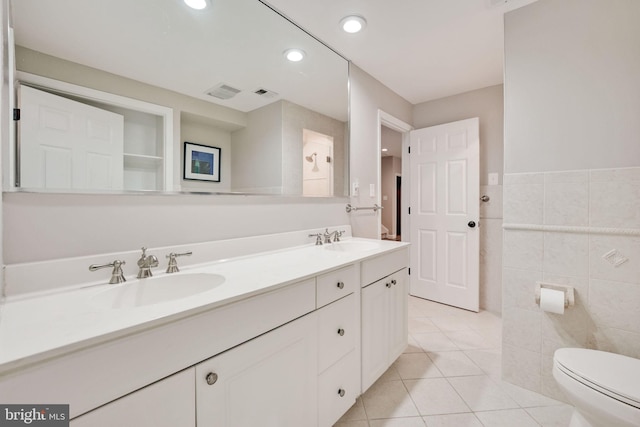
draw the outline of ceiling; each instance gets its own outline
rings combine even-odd
[[[12,0],[12,13],[16,44],[34,51],[184,94],[248,113],[282,98],[342,121],[347,121],[347,83],[348,66],[345,60],[256,0],[209,0],[210,6],[201,11],[191,10],[180,0],[110,0],[106,1],[68,0]],[[206,94],[221,83],[241,91],[231,98],[221,100]],[[284,59],[283,52],[293,46],[307,52],[306,60],[294,64]],[[261,96],[261,88],[269,92]],[[60,72],[67,68],[58,65]]]
[[[415,104],[503,83],[503,16],[505,12],[521,7],[537,0],[324,0],[320,1],[282,0],[266,0],[275,8],[411,103]],[[367,27],[359,34],[348,34],[339,29],[339,20],[350,14],[359,14],[367,20]]]

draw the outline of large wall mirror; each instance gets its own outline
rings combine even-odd
[[[51,192],[188,191],[222,193],[228,192],[319,196],[346,196],[348,187],[348,61],[300,29],[259,0],[206,0],[207,7],[198,11],[187,6],[183,0],[10,0],[14,63],[15,107],[21,111],[14,132],[15,145],[5,148],[5,191],[16,189]],[[294,48],[303,59],[296,62],[285,57]]]

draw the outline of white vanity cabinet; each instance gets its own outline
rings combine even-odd
[[[407,312],[408,308],[406,256],[406,251],[402,250],[365,261],[362,265],[363,288],[361,296],[362,324],[362,392],[364,392],[386,371],[393,362],[406,348],[408,339],[408,323]],[[385,276],[371,283],[363,282],[381,275]]]
[[[245,258],[215,266],[230,282],[219,290],[226,298],[193,305],[186,298],[175,302],[190,309],[175,312],[170,304],[136,308],[106,314],[91,307],[85,311],[78,309],[78,319],[100,319],[93,327],[103,334],[85,338],[82,329],[68,339],[67,346],[40,354],[27,364],[0,371],[0,401],[5,404],[30,402],[69,403],[72,427],[130,426],[135,427],[255,426],[268,427],[330,427],[353,405],[357,397],[375,381],[404,349],[407,343],[407,298],[406,269],[408,259],[406,245],[398,246],[389,242],[388,248],[376,255],[343,254],[333,248],[304,247],[300,253],[276,252],[255,259]],[[63,296],[81,302],[101,294],[94,290],[83,290]],[[52,306],[49,300],[36,304],[31,300],[25,300],[32,309]],[[311,267],[300,267],[297,262],[312,256]],[[127,326],[111,329],[98,329],[111,322]],[[266,272],[263,277],[255,274],[256,269]],[[244,287],[239,294],[236,286]]]
[[[209,427],[252,427],[256,426],[273,427],[288,427],[311,426],[316,424],[317,376],[317,341],[315,332],[316,314],[312,313],[201,363],[196,366],[196,391],[197,425]]]
[[[103,406],[70,421],[70,427],[111,427],[115,426],[128,427],[143,426],[166,427],[195,427],[195,368],[189,368]]]

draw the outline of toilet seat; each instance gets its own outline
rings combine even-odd
[[[564,348],[556,351],[554,355],[554,362],[560,371],[583,384],[612,398],[634,407],[640,409],[640,360],[618,354],[594,350],[578,348]]]

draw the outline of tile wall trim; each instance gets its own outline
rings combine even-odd
[[[503,223],[503,230],[520,230],[531,231],[554,232],[574,233],[583,234],[613,235],[634,236],[640,236],[640,229],[634,228],[619,228],[601,227],[579,226],[544,225],[531,224]]]

